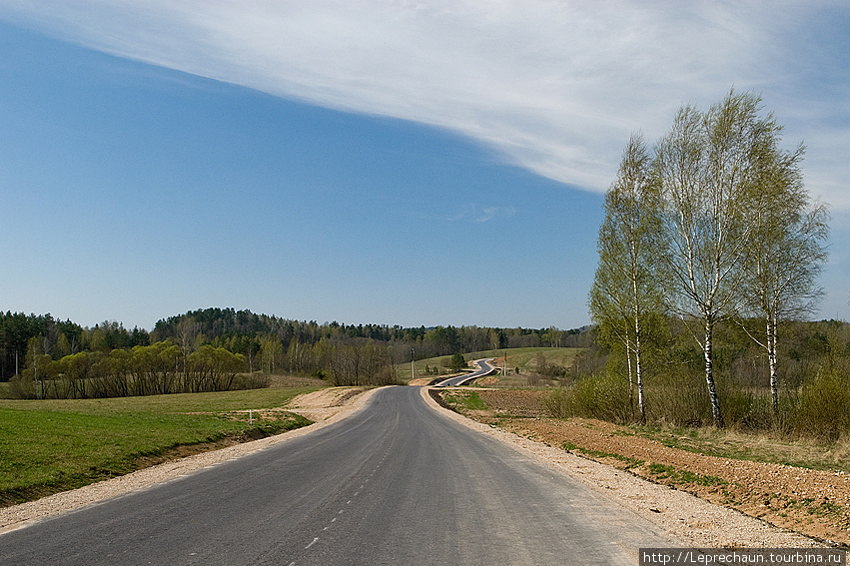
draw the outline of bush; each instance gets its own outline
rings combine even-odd
[[[830,364],[820,368],[813,379],[803,384],[796,407],[794,422],[794,428],[799,433],[826,441],[837,441],[842,434],[850,433],[850,379],[845,368]]]
[[[703,424],[713,422],[704,377],[698,370],[692,370],[686,365],[681,365],[667,370],[648,381],[644,388],[645,392],[648,420],[661,423],[667,423],[677,426],[699,426]]]
[[[724,420],[728,427],[744,430],[758,431],[772,429],[776,421],[772,408],[769,392],[756,393],[751,389],[730,388],[723,388],[721,395],[721,409]]]
[[[617,423],[629,422],[633,418],[634,412],[630,396],[628,380],[620,376],[612,373],[606,373],[601,375],[583,379],[577,382],[575,386],[575,410],[582,416],[596,418]]]
[[[231,386],[231,390],[241,390],[267,388],[271,385],[272,378],[270,374],[256,372],[254,373],[237,374],[235,377]]]
[[[16,375],[9,380],[9,396],[14,399],[36,399],[36,384],[32,377],[28,378],[28,379],[20,375]]]
[[[599,419],[617,423],[623,423],[631,421],[633,417],[633,409],[629,394],[628,381],[619,376],[608,373],[586,377],[567,388],[556,389],[544,396],[544,405],[553,417],[564,418],[575,416]]]
[[[551,391],[544,395],[543,400],[544,406],[552,417],[562,419],[568,418],[575,415],[572,406],[570,393],[567,389],[559,388]]]

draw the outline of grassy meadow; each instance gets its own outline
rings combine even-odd
[[[0,506],[7,506],[129,472],[168,456],[176,448],[233,439],[267,436],[309,424],[305,418],[287,413],[264,417],[255,413],[250,424],[248,410],[281,407],[297,395],[326,387],[326,383],[319,380],[300,378],[275,378],[271,388],[221,392],[78,400],[16,400],[0,399]]]

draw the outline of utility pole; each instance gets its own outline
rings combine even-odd
[[[414,363],[415,359],[414,354],[415,356],[415,349],[411,347],[411,380],[415,379],[415,365]]]

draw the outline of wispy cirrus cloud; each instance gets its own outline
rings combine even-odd
[[[34,3],[0,0],[0,18],[110,53],[333,108],[410,120],[452,130],[491,146],[506,161],[552,179],[591,191],[604,191],[614,175],[623,145],[631,132],[639,128],[652,140],[664,133],[680,103],[692,102],[705,106],[721,98],[730,87],[764,93],[767,105],[787,127],[786,136],[792,146],[804,138],[809,148],[807,170],[810,188],[840,208],[850,209],[846,163],[850,152],[850,49],[839,24],[848,20],[848,10],[842,2],[638,2],[634,1],[578,2],[539,0],[503,0],[497,3],[468,0],[378,0],[360,3],[343,0],[231,2],[227,0],[144,1],[132,0],[44,0]],[[837,26],[832,34],[823,23]]]
[[[478,223],[484,223],[496,219],[508,218],[514,216],[517,212],[515,207],[481,206],[471,203],[465,205],[455,214],[449,217],[448,220],[453,221],[464,221]]]

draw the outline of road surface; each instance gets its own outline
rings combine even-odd
[[[438,387],[453,386],[460,386],[478,378],[486,376],[496,368],[488,363],[496,358],[489,358],[485,359],[475,360],[472,363],[478,367],[474,372],[451,378],[442,381],[436,384]]]
[[[392,565],[605,565],[636,564],[638,547],[675,546],[651,524],[553,470],[484,435],[460,425],[427,406],[418,387],[397,387],[379,390],[359,413],[315,432],[145,490],[125,495],[0,535],[0,564],[153,565]]]

